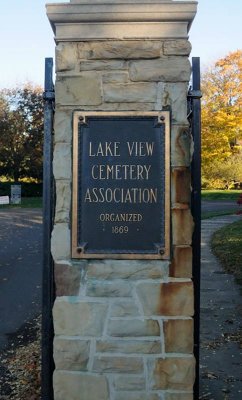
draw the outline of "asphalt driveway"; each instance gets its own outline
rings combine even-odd
[[[10,337],[21,328],[21,326],[39,314],[41,310],[41,292],[42,270],[42,209],[37,209],[5,208],[0,211],[0,350],[8,346]]]

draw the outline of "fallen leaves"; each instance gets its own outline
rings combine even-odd
[[[13,349],[6,350],[0,357],[0,361],[2,373],[0,379],[1,388],[0,391],[0,398],[6,400],[40,400],[40,388],[41,384],[40,373],[41,369],[40,350],[40,336],[41,326],[40,317],[39,317],[33,321],[34,327],[36,329],[36,337],[29,343],[24,343]],[[18,334],[18,339],[21,343],[22,336]]]

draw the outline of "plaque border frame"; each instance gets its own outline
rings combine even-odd
[[[170,133],[171,129],[170,116],[170,111],[151,111],[147,112],[139,111],[122,111],[118,112],[102,111],[81,111],[77,110],[73,112],[73,120],[72,165],[72,199],[71,222],[71,258],[76,259],[119,259],[123,260],[128,259],[165,260],[170,259],[171,243],[171,203],[170,205],[171,197],[170,190],[171,192],[170,161]],[[84,247],[78,247],[78,222],[77,218],[78,212],[78,172],[79,160],[78,141],[79,123],[85,123],[86,117],[157,117],[157,122],[160,124],[165,124],[165,147],[164,151],[165,157],[165,205],[164,209],[165,217],[165,246],[154,254],[146,253],[85,253]]]

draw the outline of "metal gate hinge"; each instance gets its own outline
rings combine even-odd
[[[55,92],[53,91],[45,91],[43,94],[43,99],[46,100],[54,100],[55,98]]]
[[[202,92],[199,90],[189,90],[188,95],[188,97],[194,99],[198,99],[202,98]]]

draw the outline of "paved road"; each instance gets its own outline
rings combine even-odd
[[[200,361],[201,375],[201,395],[200,399],[207,400],[237,400],[242,399],[242,349],[239,345],[239,339],[238,334],[240,329],[242,329],[242,298],[239,287],[235,282],[233,276],[225,273],[218,261],[212,253],[209,244],[213,233],[224,225],[239,220],[240,216],[229,215],[229,216],[218,217],[202,221],[201,284],[201,349],[200,353],[201,357]]]
[[[216,201],[208,201],[203,200],[202,203],[202,212],[208,212],[227,211],[232,211],[237,212],[235,211],[239,210],[239,206],[237,205],[236,201],[228,201],[224,200]]]
[[[7,346],[10,336],[14,333],[27,321],[33,318],[40,312],[41,306],[41,299],[42,239],[42,225],[41,210],[19,209],[2,209],[0,212],[0,350]]]

